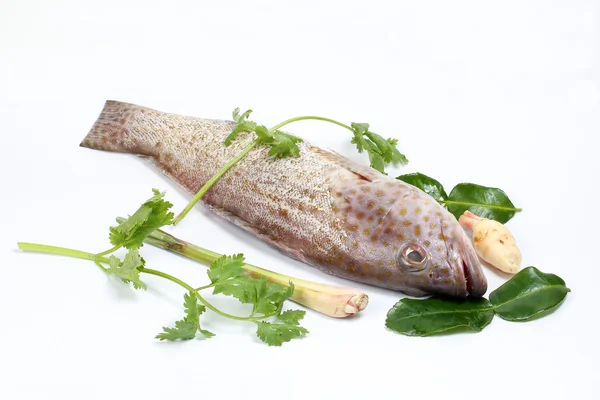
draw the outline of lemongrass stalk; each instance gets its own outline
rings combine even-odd
[[[351,316],[365,309],[368,304],[368,296],[363,292],[353,288],[322,284],[292,277],[271,271],[249,264],[244,264],[243,268],[246,275],[254,278],[262,277],[271,282],[288,286],[290,281],[294,284],[294,292],[290,300],[321,313],[332,317],[341,318]],[[204,264],[209,265],[223,255],[200,247],[177,238],[159,229],[151,233],[144,242],[160,248],[168,250]],[[124,221],[120,217],[117,222]]]

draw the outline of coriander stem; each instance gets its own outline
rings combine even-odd
[[[19,249],[26,251],[45,253],[52,254],[60,255],[84,259],[88,260],[95,261],[97,256],[94,254],[87,252],[80,251],[72,249],[54,246],[22,242],[17,242]]]
[[[327,122],[335,124],[349,130],[353,132],[354,131],[351,127],[347,125],[332,119],[316,116],[298,116],[300,117],[291,118],[280,123],[271,128],[270,131],[273,131],[278,129],[293,122],[304,120],[315,120]]]
[[[89,260],[95,262],[102,270],[107,271],[99,262],[108,263],[110,259],[87,252],[61,247],[22,242],[17,242],[19,249],[26,251],[60,255]],[[249,317],[239,317],[221,311],[210,304],[193,287],[173,276],[163,272],[142,267],[137,270],[145,273],[161,277],[176,283],[194,293],[198,299],[208,308],[214,312],[224,317],[236,320],[247,321],[252,321],[264,319],[272,315],[254,318],[253,315]],[[207,288],[213,286],[211,284],[202,288]]]
[[[120,249],[121,246],[115,246],[112,248],[107,250],[96,254],[97,257],[102,257],[104,256],[112,253],[119,249]]]
[[[244,157],[251,150],[258,144],[258,140],[254,140],[236,156],[232,159],[215,174],[198,192],[179,215],[173,220],[173,225],[177,225],[189,212],[210,188],[223,175],[234,165]]]
[[[94,259],[94,263],[101,269],[106,272],[107,270],[108,269],[104,267],[99,261],[95,260]]]
[[[218,309],[211,304],[202,297],[198,292],[198,291],[191,286],[177,278],[171,275],[157,270],[149,269],[145,267],[141,267],[137,269],[141,272],[161,277],[173,282],[181,286],[194,294],[200,302],[212,311],[223,317],[236,320],[245,321],[253,321],[256,319],[263,319],[271,316],[259,317],[261,318],[240,317],[226,313]]]
[[[212,283],[210,284],[196,288],[195,291],[199,291],[198,292],[202,290],[208,289],[209,288],[214,287],[217,285],[216,284],[212,284]]]
[[[108,263],[109,259],[92,253],[61,247],[30,243],[22,242],[18,242],[18,246],[20,250],[43,253],[59,255],[89,260],[94,261],[95,264],[104,271],[107,269],[100,264],[102,262]]]
[[[252,311],[250,317],[251,318],[256,314],[257,308],[258,303],[254,303]]]

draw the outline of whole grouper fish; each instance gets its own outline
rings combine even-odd
[[[481,296],[487,291],[487,283],[476,254],[469,239],[455,218],[427,194],[408,184],[388,177],[369,167],[358,164],[338,154],[301,142],[300,156],[273,160],[266,147],[256,148],[226,173],[203,197],[203,202],[216,213],[292,257],[339,277],[399,291],[415,296],[438,294],[458,297]],[[233,121],[203,119],[161,112],[136,105],[108,100],[99,117],[81,145],[88,148],[136,154],[145,157],[193,195],[223,166],[255,138],[255,133],[243,133],[227,148],[223,141],[236,125]]]

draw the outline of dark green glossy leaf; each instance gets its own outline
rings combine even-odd
[[[445,191],[441,183],[434,179],[421,173],[415,173],[407,174],[396,177],[396,179],[401,180],[409,184],[414,186],[428,194],[434,198],[438,202],[444,201],[448,199],[448,196]]]
[[[488,300],[481,298],[454,299],[433,297],[426,300],[400,299],[387,314],[386,327],[396,332],[410,336],[428,336],[457,328],[461,328],[479,332],[492,321],[494,313]]]
[[[496,188],[482,186],[470,183],[461,183],[454,187],[445,203],[448,209],[457,219],[467,210],[481,217],[495,220],[501,223],[505,223],[511,219],[520,209],[515,207],[508,197],[505,192],[500,189]]]
[[[490,301],[494,307],[496,314],[503,319],[513,321],[526,321],[552,310],[560,304],[570,290],[565,284],[564,280],[553,274],[549,274],[543,273],[534,267],[527,267],[515,275],[508,281],[490,294]]]

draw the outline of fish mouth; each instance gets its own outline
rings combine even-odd
[[[466,295],[473,297],[481,297],[487,292],[487,281],[478,258],[473,249],[469,249],[463,248],[461,256],[461,266],[465,281],[465,287]]]

